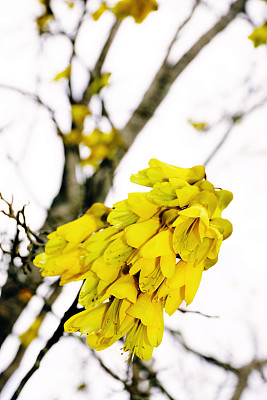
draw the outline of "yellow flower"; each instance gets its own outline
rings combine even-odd
[[[204,267],[203,264],[199,264],[195,267],[193,263],[187,263],[183,261],[179,261],[176,266],[174,274],[171,278],[167,278],[160,287],[157,292],[157,299],[166,299],[165,310],[170,316],[176,311],[184,300],[188,306],[193,300],[199,287]]]
[[[43,276],[54,276],[61,275],[61,285],[78,279],[82,279],[81,276],[89,269],[81,262],[83,258],[81,258],[83,251],[79,245],[94,232],[108,225],[106,220],[109,210],[110,209],[100,203],[96,203],[80,218],[57,228],[58,229],[47,236],[49,240],[45,247],[45,252],[37,255],[33,261],[34,265],[40,268]]]
[[[78,128],[82,130],[84,125],[84,121],[87,116],[91,114],[91,111],[89,110],[87,105],[81,104],[73,104],[71,107],[72,121],[75,125]]]
[[[152,218],[144,221],[138,222],[126,228],[125,241],[131,246],[135,248],[139,248],[143,245],[151,238],[156,234],[160,227],[160,222],[159,218]]]
[[[65,331],[70,332],[75,332],[77,331],[87,335],[87,342],[91,345],[89,346],[98,350],[102,350],[108,347],[125,334],[132,326],[135,320],[127,315],[127,309],[132,305],[127,299],[115,299],[97,306],[91,309],[80,312],[69,319],[64,326]]]
[[[163,315],[163,305],[161,301],[154,301],[151,295],[147,294],[140,294],[135,304],[129,307],[127,314],[137,319],[131,329],[127,334],[124,349],[126,351],[130,351],[132,358],[135,354],[143,360],[148,360],[152,357],[153,348],[158,346],[161,342],[164,328]]]
[[[113,8],[108,7],[105,2],[102,3],[98,10],[95,11],[92,16],[94,20],[98,20],[105,11],[108,10],[112,11],[117,18],[121,20],[125,18],[130,16],[134,18],[136,23],[140,23],[146,18],[149,13],[158,9],[158,5],[156,0],[122,0],[115,4]]]
[[[260,46],[261,45],[267,44],[267,22],[265,22],[262,26],[256,27],[249,37],[248,38],[253,41],[254,46],[255,48]]]
[[[123,19],[129,16],[132,16],[135,20],[136,23],[141,23],[147,16],[151,11],[155,11],[158,9],[158,5],[156,1],[154,0],[122,0],[117,3],[112,9],[113,12],[118,19]]]
[[[119,131],[112,127],[112,130],[108,133],[103,132],[96,128],[92,133],[88,134],[83,133],[81,134],[79,143],[89,148],[90,149],[90,153],[89,157],[81,160],[81,165],[86,165],[90,164],[96,169],[98,168],[101,162],[105,159],[113,159],[116,154],[118,148],[124,145],[124,143]]]
[[[129,193],[128,199],[118,202],[111,211],[103,205],[96,204],[83,217],[59,228],[49,236],[49,240],[43,253],[36,257],[35,264],[42,268],[42,274],[48,276],[61,274],[61,284],[74,280],[85,279],[80,291],[79,302],[86,309],[70,318],[65,325],[65,330],[72,332],[78,331],[87,335],[87,343],[92,349],[103,350],[110,346],[126,334],[124,350],[147,361],[152,355],[153,348],[160,344],[164,328],[163,317],[163,308],[170,316],[176,311],[184,300],[187,305],[193,301],[201,281],[203,272],[213,266],[217,261],[221,243],[232,234],[232,225],[228,220],[221,218],[222,212],[232,200],[232,193],[226,190],[217,189],[206,179],[204,166],[199,166],[184,169],[172,166],[154,159],[149,162],[150,167],[133,176],[132,180],[142,185],[153,186],[149,193]]]
[[[193,186],[188,183],[184,180],[179,178],[169,178],[169,182],[165,182],[155,183],[152,190],[148,193],[148,198],[155,203],[161,206],[174,207],[178,207],[182,208],[189,204],[190,200],[199,192],[199,188],[197,186]]]
[[[138,172],[138,174],[131,176],[131,181],[138,184],[151,187],[156,183],[166,181],[171,178],[179,178],[191,184],[201,180],[205,177],[205,170],[204,166],[199,165],[191,168],[183,168],[177,167],[167,164],[155,159],[151,159],[149,163],[150,168],[148,168]]]
[[[112,225],[118,228],[124,228],[129,225],[134,223],[139,219],[138,215],[134,213],[131,209],[129,205],[128,200],[124,200],[114,204],[113,208],[110,213],[108,217],[108,222]]]
[[[107,287],[111,284],[108,282],[102,281],[94,272],[90,270],[83,277],[85,280],[81,288],[79,296],[79,303],[87,309],[91,308],[102,303],[103,301],[108,299],[110,296],[106,291]]]

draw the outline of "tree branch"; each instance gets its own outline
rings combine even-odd
[[[25,344],[21,343],[17,352],[14,358],[7,368],[0,374],[0,392],[1,392],[4,386],[12,375],[18,368],[25,353],[28,347],[29,346],[25,346]],[[51,307],[61,292],[62,291],[62,287],[58,285],[58,282],[55,282],[55,284],[53,284],[53,290],[51,294],[48,299],[44,299],[44,304],[42,308],[36,318],[43,320],[46,314],[51,311]]]
[[[43,102],[37,94],[31,93],[15,87],[1,83],[0,84],[0,89],[2,89],[16,92],[28,98],[37,104],[41,105],[44,108],[49,112],[50,116],[56,127],[58,135],[62,135],[56,120],[54,111],[45,103]]]
[[[45,347],[40,351],[36,360],[33,366],[24,377],[20,383],[17,389],[13,395],[11,399],[12,400],[16,400],[20,394],[25,385],[31,377],[36,370],[40,367],[40,364],[43,358],[53,345],[57,343],[62,336],[64,331],[64,323],[74,314],[78,311],[77,307],[78,299],[78,295],[77,295],[71,306],[69,308],[65,313],[52,337],[49,339]]]
[[[207,166],[207,165],[214,157],[226,141],[236,124],[259,108],[265,105],[267,101],[267,97],[264,98],[264,99],[252,106],[249,110],[242,112],[238,115],[236,114],[229,117],[227,117],[229,121],[229,125],[221,139],[214,149],[207,158],[203,164],[203,165]]]
[[[230,24],[236,17],[240,13],[245,12],[245,7],[247,0],[236,0],[230,7],[228,13],[221,18],[211,29],[201,36],[197,42],[184,54],[176,64],[172,65],[165,61],[163,62],[150,86],[144,96],[140,104],[134,112],[126,125],[121,132],[126,144],[128,147],[132,144],[135,137],[144,127],[153,115],[157,108],[165,98],[168,93],[170,88],[174,82],[191,62],[193,61],[205,46]]]

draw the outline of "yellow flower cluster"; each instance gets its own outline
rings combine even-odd
[[[112,7],[109,7],[106,2],[102,2],[102,3],[98,10],[95,11],[92,16],[94,20],[98,20],[101,16],[106,10],[113,12],[117,19],[121,20],[130,16],[133,17],[136,23],[141,23],[147,16],[150,12],[158,10],[158,5],[156,0],[121,0]]]
[[[100,130],[96,128],[89,134],[83,133],[81,129],[74,129],[69,133],[63,136],[64,143],[67,145],[82,145],[90,149],[90,153],[88,157],[80,159],[80,165],[83,166],[88,165],[92,165],[95,170],[97,170],[102,161],[105,159],[113,160],[116,155],[117,150],[125,144],[118,130],[113,127],[109,133],[105,133]]]
[[[68,320],[65,325],[65,330],[69,332],[78,331],[87,335],[88,346],[97,350],[104,350],[126,334],[124,349],[144,360],[150,359],[154,348],[161,343],[164,328],[163,309],[171,316],[184,300],[188,305],[192,302],[199,286],[203,271],[209,268],[217,262],[220,245],[232,232],[232,224],[227,220],[221,218],[221,211],[232,201],[232,193],[225,190],[217,189],[206,179],[204,165],[186,169],[172,166],[152,158],[148,168],[131,177],[132,182],[153,188],[147,193],[130,193],[127,200],[116,203],[112,210],[101,204],[94,204],[83,217],[60,227],[50,235],[44,252],[35,258],[35,265],[41,268],[43,276],[60,275],[62,284],[75,280],[84,279],[79,298],[79,302],[85,309]]]

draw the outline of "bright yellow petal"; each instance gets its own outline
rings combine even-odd
[[[182,168],[171,165],[165,163],[155,159],[151,159],[149,163],[149,166],[153,168],[153,167],[160,168],[165,178],[179,178],[183,179],[189,183],[191,184],[196,182],[204,178],[205,176],[205,167],[201,165],[196,166],[191,168]]]
[[[165,229],[167,230],[162,231],[157,234],[144,245],[141,249],[140,253],[142,257],[147,258],[151,258],[161,256],[169,255],[174,253],[172,243],[172,233],[170,229]]]
[[[210,219],[213,215],[217,207],[218,203],[218,201],[216,195],[210,191],[204,190],[199,193],[194,197],[193,198],[190,204],[193,205],[200,205],[204,207],[207,211],[209,217]]]
[[[128,200],[124,200],[114,204],[113,208],[110,213],[107,219],[108,222],[112,225],[118,228],[122,229],[136,222],[139,218],[137,214],[133,212],[133,211],[130,207]]]
[[[186,209],[179,212],[179,215],[184,216],[191,218],[200,218],[205,224],[207,227],[209,224],[209,219],[207,211],[203,206],[199,205],[193,205],[195,206],[191,206]],[[177,220],[178,222],[178,219]]]
[[[121,338],[121,335],[119,334],[112,337],[103,337],[101,333],[101,332],[97,334],[88,334],[87,337],[87,343],[89,347],[94,349],[98,351],[104,350],[111,346],[112,345],[118,340]]]
[[[106,282],[113,283],[115,279],[117,279],[118,275],[122,266],[115,264],[115,266],[113,265],[109,262],[105,260],[103,256],[94,261],[91,270],[97,274],[100,279]]]
[[[176,289],[180,287],[184,286],[186,277],[186,269],[187,263],[184,261],[182,260],[178,262],[175,268],[174,273],[172,277],[167,279],[166,281],[166,285],[171,289]]]
[[[126,228],[126,232],[125,237],[126,240],[129,245],[135,248],[139,248],[145,243],[153,236],[154,236],[160,227],[160,222],[158,218],[151,218],[153,219],[145,220],[145,221],[134,224]]]
[[[138,297],[136,303],[129,308],[127,312],[132,317],[140,319],[144,325],[149,326],[159,326],[162,316],[162,303],[159,301],[152,301],[151,295],[146,293],[141,293]]]
[[[119,299],[122,299],[127,298],[130,302],[135,303],[136,301],[137,296],[138,292],[136,279],[132,276],[128,274],[122,276],[118,279],[107,289],[107,293],[108,293]]]
[[[229,220],[220,218],[215,218],[217,219],[213,219],[210,221],[210,225],[215,227],[215,228],[219,230],[219,231],[223,236],[223,240],[227,239],[232,233],[233,229],[231,222]]]
[[[219,190],[221,191],[216,191],[216,193],[215,193],[218,200],[218,205],[213,216],[213,218],[216,218],[221,217],[221,213],[229,204],[233,199],[233,193],[227,190]]]
[[[185,298],[184,298],[188,306],[193,300],[199,287],[203,271],[203,265],[201,264],[194,267],[192,263],[187,263],[186,269],[185,290]]]
[[[184,290],[181,288],[177,289],[173,289],[169,294],[166,301],[165,305],[165,309],[166,313],[170,316],[178,309],[184,299]]]
[[[64,326],[64,330],[67,332],[79,332],[89,334],[96,333],[100,330],[104,316],[109,306],[109,303],[106,303],[89,310],[85,310],[73,316],[67,320]]]
[[[130,193],[128,196],[128,202],[130,207],[132,211],[140,217],[144,219],[148,219],[154,216],[160,209],[158,206],[149,201],[148,202],[147,195],[144,193]]]
[[[147,326],[147,335],[149,343],[154,347],[158,347],[160,344],[162,340],[164,329],[163,317],[161,323],[158,327]]]
[[[190,203],[190,202],[196,195],[199,191],[199,189],[195,186],[187,186],[176,190],[176,194],[179,201],[179,207],[184,207]]]
[[[109,262],[117,263],[118,266],[122,266],[127,259],[133,251],[132,247],[128,246],[128,245],[124,237],[119,237],[119,238],[111,242],[110,244],[105,251],[103,256],[106,261],[111,261]]]
[[[176,256],[173,252],[172,254],[161,256],[160,260],[160,264],[161,270],[163,275],[168,278],[172,277],[173,274],[175,269],[176,263]]]

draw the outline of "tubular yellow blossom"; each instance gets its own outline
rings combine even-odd
[[[167,164],[155,159],[151,159],[149,163],[149,168],[143,170],[134,175],[131,176],[131,181],[138,184],[151,187],[155,184],[160,182],[167,181],[171,178],[178,178],[182,179],[191,184],[203,179],[205,176],[205,170],[204,166],[199,165],[191,168],[183,168],[177,167]]]
[[[86,309],[72,317],[65,323],[65,330],[69,332],[77,331],[87,335],[87,344],[95,350],[104,350],[126,334],[124,350],[145,360],[151,359],[153,348],[160,344],[164,330],[163,309],[170,316],[177,310],[183,301],[188,305],[193,301],[199,287],[204,271],[216,264],[221,243],[232,234],[232,225],[228,220],[221,218],[222,212],[232,200],[233,196],[231,192],[215,188],[206,178],[204,165],[190,168],[179,168],[152,158],[148,168],[130,177],[133,182],[153,188],[148,193],[130,193],[127,199],[116,203],[111,210],[101,204],[93,205],[84,216],[59,228],[48,236],[49,240],[44,251],[35,258],[34,263],[40,268],[43,276],[61,275],[61,284],[84,278],[78,301]]]
[[[36,256],[33,262],[36,266],[40,267],[43,276],[54,276],[61,275],[61,285],[79,279],[88,270],[81,261],[82,250],[79,245],[90,236],[92,233],[108,226],[106,219],[110,209],[100,203],[96,203],[80,218],[57,228],[58,229],[47,236],[49,240],[45,247],[45,252],[42,253]]]

